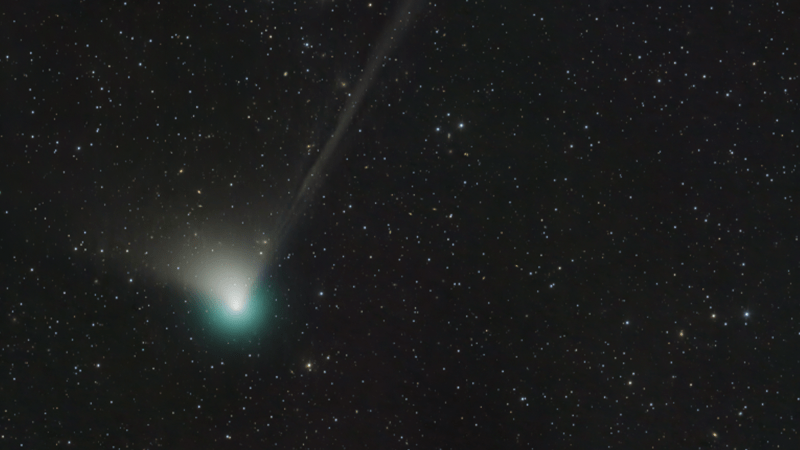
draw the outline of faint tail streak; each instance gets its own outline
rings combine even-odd
[[[406,0],[382,33],[377,47],[370,56],[368,64],[357,84],[356,88],[349,103],[345,106],[345,110],[339,118],[334,132],[331,137],[326,143],[318,158],[305,177],[292,205],[278,230],[276,243],[282,242],[286,233],[292,227],[302,211],[307,205],[307,197],[311,196],[323,180],[323,176],[340,140],[346,131],[365,96],[377,76],[385,57],[398,43],[403,31],[408,27],[412,17],[411,10],[416,0]]]

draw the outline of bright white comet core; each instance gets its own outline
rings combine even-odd
[[[184,280],[193,293],[193,297],[199,302],[201,308],[198,312],[206,316],[215,329],[230,338],[256,331],[263,322],[266,316],[268,292],[258,278],[260,263],[249,253],[216,248],[193,256],[184,274]]]
[[[257,268],[244,262],[239,258],[221,255],[216,255],[206,259],[198,272],[194,275],[197,286],[209,293],[210,297],[223,303],[228,313],[239,314],[245,310],[257,275]]]

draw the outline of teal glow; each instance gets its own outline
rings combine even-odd
[[[256,283],[255,286],[242,288],[234,287],[226,291],[207,291],[199,293],[198,299],[203,308],[201,312],[204,316],[209,331],[226,340],[236,341],[249,338],[259,334],[267,325],[268,319],[273,301],[270,290],[264,283]]]
[[[274,291],[270,286],[270,278],[258,274],[263,271],[263,265],[248,252],[220,249],[212,249],[195,256],[186,263],[183,275],[187,286],[192,294],[190,312],[202,336],[211,338],[210,342],[216,342],[221,345],[256,343],[266,336],[270,323],[269,318],[276,315],[275,306],[277,302]]]

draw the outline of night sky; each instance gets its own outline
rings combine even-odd
[[[791,449],[800,446],[800,289],[793,283],[800,270],[800,216],[798,212],[800,9],[793,2],[452,1],[143,1],[9,0],[0,11],[0,448],[209,449],[313,448],[528,449]]]

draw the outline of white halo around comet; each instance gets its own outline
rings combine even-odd
[[[249,294],[257,275],[257,268],[241,259],[228,256],[214,255],[201,263],[201,268],[195,276],[195,280],[198,286],[223,303],[226,308],[234,312],[245,309]]]
[[[254,315],[260,314],[259,300],[255,294],[260,263],[248,253],[217,249],[202,254],[194,255],[185,272],[185,281],[196,293],[205,310],[214,316],[216,321],[230,331],[249,328],[254,319]]]

